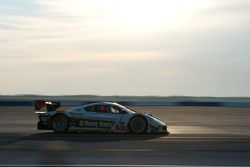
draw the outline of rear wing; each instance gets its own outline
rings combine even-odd
[[[34,112],[38,114],[44,113],[52,111],[56,111],[60,106],[61,108],[61,103],[59,102],[53,102],[42,100],[36,100],[34,103]]]

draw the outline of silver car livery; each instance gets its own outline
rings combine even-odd
[[[60,107],[60,102],[51,102],[40,100],[37,101],[35,101],[35,111],[39,116],[38,126],[38,130],[52,130],[57,133],[76,132],[84,131],[91,132],[99,132],[122,133],[134,133],[138,134],[145,133],[168,133],[167,125],[154,115],[146,113],[139,113],[127,107],[121,105],[117,103],[107,102],[102,102],[87,104],[79,107],[61,111],[57,109]]]

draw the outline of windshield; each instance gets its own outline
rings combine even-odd
[[[123,107],[130,111],[134,113],[136,113],[136,111],[128,107]]]
[[[116,104],[116,106],[122,110],[124,110],[129,113],[136,113],[136,111],[127,107],[123,106],[119,104]]]

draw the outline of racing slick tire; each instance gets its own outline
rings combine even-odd
[[[135,115],[137,116],[132,117],[130,121],[129,120],[128,128],[131,133],[137,134],[141,134],[146,133],[148,127],[148,123],[145,117],[144,117],[140,115]]]
[[[66,133],[68,131],[69,125],[69,120],[67,116],[63,114],[56,114],[52,119],[52,121],[51,126],[54,132],[57,133]]]

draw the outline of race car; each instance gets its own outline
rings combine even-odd
[[[61,105],[60,102],[51,102],[40,100],[35,101],[35,113],[39,114],[39,120],[37,126],[38,130],[52,130],[56,133],[77,132],[99,132],[122,133],[133,133],[137,134],[152,133],[164,133],[168,134],[167,125],[154,115],[147,113],[139,113],[127,107],[121,105],[117,103],[107,102],[100,102],[88,104],[78,107],[62,111],[58,109]]]

